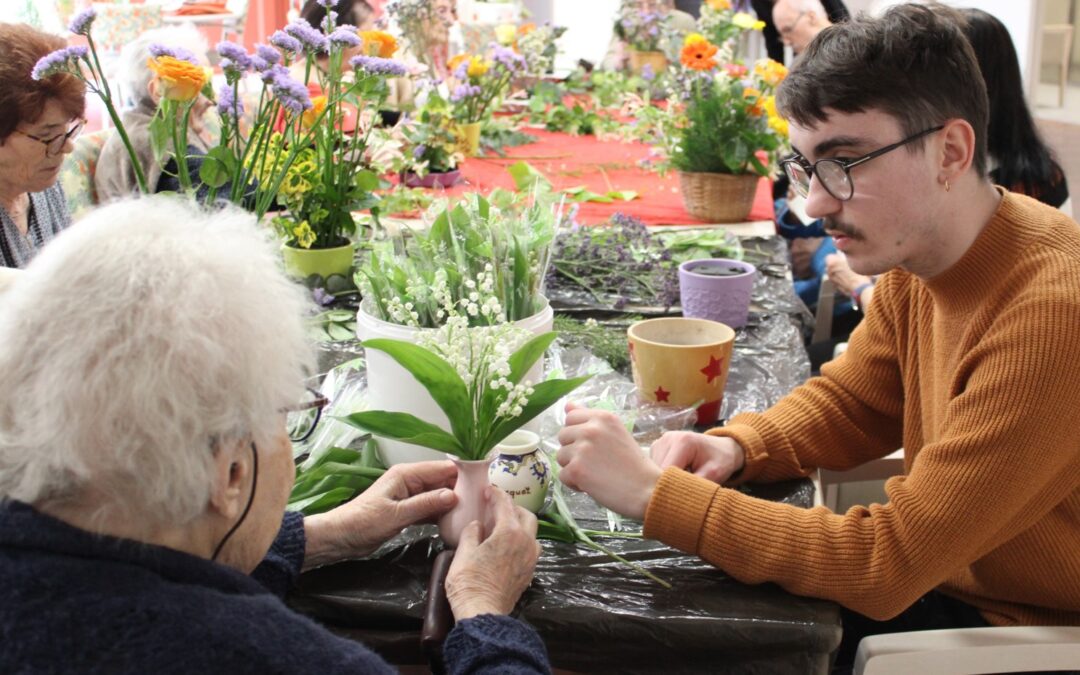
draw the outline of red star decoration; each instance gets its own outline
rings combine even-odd
[[[705,367],[699,371],[708,378],[708,383],[712,384],[713,379],[722,376],[722,369],[723,361],[710,355],[710,363]]]
[[[669,402],[669,396],[671,392],[664,390],[662,386],[661,386],[653,393],[656,398],[657,402]]]

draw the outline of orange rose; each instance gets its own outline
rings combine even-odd
[[[732,6],[730,0],[707,0],[707,5],[712,9],[717,11],[721,11],[730,10]]]
[[[313,127],[322,114],[326,107],[327,103],[327,96],[316,96],[311,98],[312,108],[303,112],[301,120],[304,127],[309,128]]]
[[[363,41],[362,49],[364,54],[370,56],[376,56],[382,58],[390,58],[397,51],[398,45],[396,38],[392,35],[383,31],[373,30],[361,31],[359,34]]]
[[[715,56],[718,50],[718,47],[706,41],[704,42],[695,42],[685,45],[682,49],[680,56],[681,63],[686,67],[691,69],[700,71],[709,70],[717,66],[717,62]]]
[[[203,67],[186,61],[163,55],[149,60],[148,64],[151,70],[155,73],[160,84],[162,96],[168,100],[186,102],[195,99],[200,93],[207,81],[207,74]]]

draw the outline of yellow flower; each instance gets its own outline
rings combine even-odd
[[[202,67],[186,61],[163,55],[149,60],[147,65],[155,73],[160,84],[162,96],[168,100],[186,102],[195,99],[200,93],[207,81],[206,71]]]
[[[327,105],[327,97],[323,95],[311,97],[312,108],[303,112],[301,120],[302,124],[305,128],[312,128],[325,110]]]
[[[293,229],[293,234],[298,245],[303,248],[309,249],[316,239],[316,235],[306,219]]]
[[[771,95],[766,97],[763,101],[763,106],[766,113],[769,117],[776,117],[777,113],[775,100],[775,96]]]
[[[780,135],[785,137],[788,136],[788,121],[782,117],[776,116],[770,116],[768,119],[768,126]]]
[[[517,26],[510,24],[503,24],[495,27],[495,31],[496,41],[501,45],[508,46],[514,43],[517,36]]]
[[[733,15],[732,20],[733,25],[743,29],[751,29],[761,31],[764,27],[766,22],[756,19],[751,15],[744,12],[738,12]]]
[[[362,50],[365,55],[383,58],[390,58],[397,51],[398,45],[396,38],[392,35],[386,32],[377,30],[359,31],[359,34],[363,42]]]
[[[474,56],[470,58],[467,70],[468,77],[473,78],[478,78],[487,73],[490,67],[490,63],[485,61],[481,56]]]
[[[708,42],[706,37],[699,33],[689,33],[684,40],[683,46],[688,47],[701,44],[707,44]]]
[[[731,4],[730,0],[707,0],[707,5],[712,9],[718,11],[725,11],[731,9]]]
[[[761,117],[765,112],[764,107],[764,103],[762,99],[760,90],[752,87],[746,87],[743,91],[743,98],[747,100],[751,105],[747,109],[747,113],[754,117]]]
[[[788,72],[787,68],[782,64],[770,59],[764,59],[759,61],[755,64],[754,71],[768,86],[775,87],[780,84],[786,76]]]

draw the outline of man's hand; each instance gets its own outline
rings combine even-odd
[[[565,485],[587,493],[605,507],[632,518],[642,519],[662,469],[648,458],[617,416],[607,411],[593,410],[568,404],[565,426],[558,435],[561,446],[556,458],[562,468],[558,476]]]
[[[448,600],[455,618],[459,621],[483,614],[509,614],[521,595],[531,582],[540,550],[540,543],[536,540],[537,518],[525,509],[515,506],[511,498],[502,490],[488,486],[486,496],[489,512],[493,514],[494,524],[491,534],[481,542],[482,527],[479,521],[473,521],[463,531],[445,582]]]
[[[677,431],[666,433],[651,446],[651,458],[662,468],[673,466],[681,468],[712,481],[722,484],[743,467],[745,460],[744,448],[731,438],[711,436],[694,432]]]
[[[834,283],[838,290],[847,295],[851,295],[857,287],[873,281],[870,277],[858,274],[852,270],[845,255],[834,253],[826,256],[826,271],[830,280]]]
[[[384,542],[408,526],[417,523],[431,521],[451,509],[456,503],[457,499],[452,490],[457,474],[455,466],[449,460],[397,465],[391,468],[362,494],[354,500],[326,513],[305,518],[305,535],[307,540],[304,563],[305,569],[369,554]]]

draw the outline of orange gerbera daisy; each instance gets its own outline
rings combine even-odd
[[[718,63],[714,57],[718,52],[718,47],[706,41],[704,42],[694,42],[683,46],[680,56],[681,63],[686,67],[691,69],[700,71],[709,70],[716,67]]]

